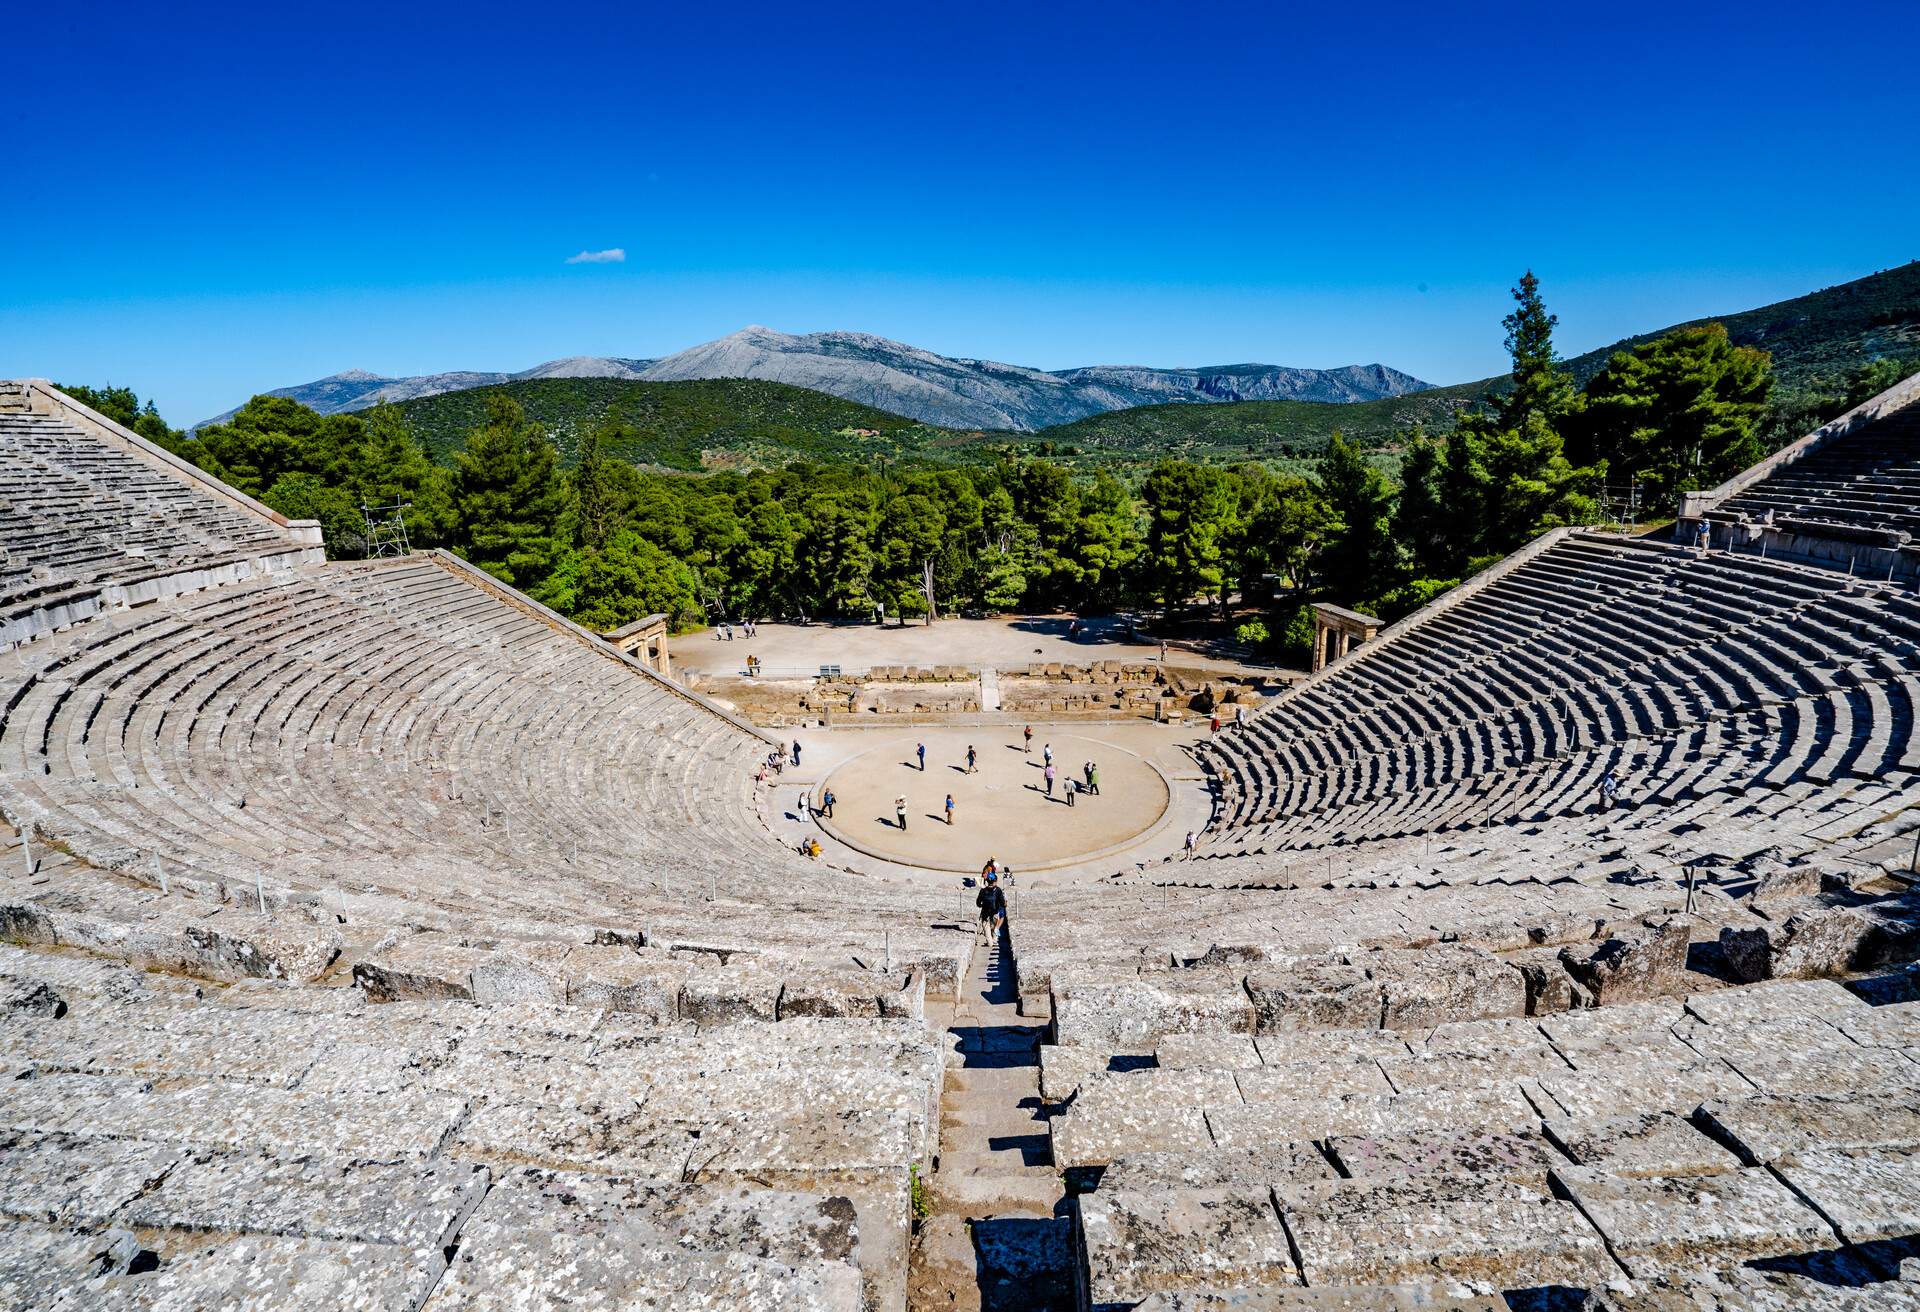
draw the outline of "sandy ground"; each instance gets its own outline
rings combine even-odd
[[[946,619],[929,626],[918,623],[881,628],[872,624],[764,624],[754,639],[745,639],[736,625],[734,642],[718,641],[716,629],[673,637],[668,645],[676,669],[710,674],[743,673],[748,654],[757,655],[772,678],[815,674],[821,664],[838,664],[850,672],[876,665],[1022,666],[1034,661],[1084,664],[1112,659],[1142,662],[1159,659],[1159,644],[1131,642],[1123,620],[1108,618],[1087,621],[1071,638],[1067,634],[1070,616],[1037,616],[982,620]],[[1216,657],[1175,642],[1168,653],[1171,664],[1233,672],[1265,672],[1269,668]]]
[[[870,854],[939,869],[976,872],[990,857],[1026,870],[1082,858],[1087,854],[1128,842],[1152,827],[1167,810],[1167,782],[1143,757],[1106,742],[1063,731],[1065,726],[1038,726],[1031,753],[1022,752],[1019,728],[977,726],[889,735],[836,768],[823,783],[836,796],[835,816],[819,820],[823,828]],[[1075,805],[1067,805],[1067,784],[1090,759],[1098,764],[1100,795],[1075,794]],[[1055,751],[1056,780],[1050,797],[1044,785],[1044,747],[1050,743]],[[979,751],[975,773],[965,772],[965,750],[970,743]],[[907,797],[907,827],[900,828],[894,800]],[[955,800],[954,824],[945,824],[944,799],[950,794]],[[927,769],[918,769],[915,747],[922,742],[927,746]]]

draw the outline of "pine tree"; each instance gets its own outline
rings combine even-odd
[[[486,423],[472,432],[456,458],[453,493],[460,552],[473,564],[518,587],[531,588],[543,581],[558,559],[568,499],[555,448],[540,425],[527,422],[520,406],[506,395],[489,396]]]
[[[1349,602],[1376,595],[1393,585],[1397,571],[1396,549],[1390,529],[1395,491],[1384,474],[1336,430],[1315,472],[1315,482],[1332,519],[1318,565],[1323,581],[1336,598]]]

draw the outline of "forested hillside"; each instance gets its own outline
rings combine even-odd
[[[398,403],[398,411],[435,460],[445,464],[470,432],[484,422],[491,398],[504,395],[522,408],[528,419],[543,426],[569,464],[574,460],[581,437],[589,429],[610,422],[617,431],[607,440],[607,453],[640,465],[692,471],[708,468],[779,465],[794,459],[867,461],[880,454],[895,458],[919,451],[946,432],[888,412],[787,384],[745,379],[652,382],[589,378],[530,380],[434,395]]]

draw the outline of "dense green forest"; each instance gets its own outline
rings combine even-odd
[[[950,434],[901,416],[803,388],[749,378],[650,383],[611,379],[542,379],[433,395],[399,403],[402,417],[436,460],[446,462],[485,417],[492,397],[505,395],[545,429],[570,465],[587,430],[611,423],[618,431],[617,443],[606,452],[639,465],[694,471],[705,468],[779,465],[794,460],[858,461],[883,456],[897,459],[917,453]]]
[[[747,616],[907,617],[960,610],[1160,608],[1170,617],[1196,603],[1248,644],[1297,657],[1310,633],[1304,603],[1324,597],[1395,619],[1550,527],[1606,522],[1627,484],[1638,484],[1646,517],[1669,513],[1680,490],[1714,485],[1762,456],[1782,426],[1773,360],[1717,322],[1679,329],[1614,352],[1582,381],[1554,354],[1554,321],[1530,272],[1513,290],[1514,309],[1502,322],[1511,371],[1479,394],[1442,397],[1447,427],[1412,420],[1389,435],[1365,427],[1299,440],[1288,463],[1231,456],[1232,446],[1173,448],[1127,478],[1111,467],[1080,468],[1012,442],[970,441],[971,459],[951,466],[913,458],[930,429],[835,399],[769,383],[664,384],[533,382],[324,417],[290,399],[257,396],[225,422],[180,435],[126,389],[67,390],[293,517],[320,519],[333,555],[364,552],[361,504],[403,501],[414,545],[443,545],[586,625],[605,629],[658,610],[686,625]],[[1832,375],[1803,372],[1793,422],[1808,427],[1912,373],[1920,359],[1888,355]],[[816,457],[712,470],[714,451],[780,450],[797,435]],[[1246,405],[1157,407],[1202,421]],[[1392,473],[1365,446],[1386,436],[1399,456]],[[1313,407],[1355,415],[1369,405]]]

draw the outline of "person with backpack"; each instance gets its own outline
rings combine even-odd
[[[997,933],[1003,924],[1005,903],[1004,894],[996,883],[988,880],[980,889],[976,896],[976,904],[979,914],[979,941],[990,941],[991,936]]]
[[[833,791],[829,788],[823,791],[821,799],[822,807],[820,814],[829,819],[833,818],[834,805],[836,799]]]

